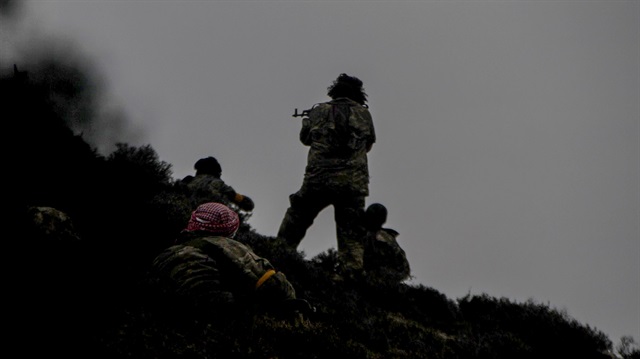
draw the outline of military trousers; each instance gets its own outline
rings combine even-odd
[[[363,266],[364,242],[365,230],[363,224],[365,200],[365,196],[360,194],[342,194],[326,189],[313,189],[303,186],[300,191],[290,195],[290,206],[287,210],[278,232],[278,238],[283,239],[291,248],[297,248],[317,216],[321,211],[331,205],[334,207],[334,217],[336,225],[336,232],[339,258],[342,265],[351,270],[361,270]]]

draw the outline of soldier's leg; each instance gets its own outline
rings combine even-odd
[[[341,263],[347,271],[353,271],[360,272],[363,268],[364,244],[365,230],[363,223],[365,198],[361,196],[347,198],[340,198],[334,203],[336,228],[338,244],[338,252]]]
[[[309,227],[310,227],[320,211],[329,205],[326,197],[302,190],[290,195],[290,206],[287,210],[278,231],[277,237],[293,248],[297,248],[304,237]]]

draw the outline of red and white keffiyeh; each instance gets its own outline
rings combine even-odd
[[[238,214],[228,207],[220,203],[211,202],[200,205],[192,214],[186,229],[188,231],[193,231],[200,230],[210,232],[214,234],[228,237],[232,237],[238,229],[240,220]]]

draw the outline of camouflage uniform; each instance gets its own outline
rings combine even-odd
[[[267,305],[276,305],[296,298],[295,290],[283,273],[277,272],[268,260],[258,256],[247,246],[230,238],[212,235],[203,231],[183,232],[178,244],[167,248],[153,260],[151,281],[155,288],[179,305],[203,315],[209,314],[218,316],[233,315],[234,309],[241,310],[252,304]]]
[[[393,229],[385,228],[381,228],[375,231],[369,231],[366,242],[364,256],[364,266],[367,273],[373,280],[380,281],[391,284],[398,283],[410,277],[410,266],[405,252],[399,245],[396,239],[399,233]]]
[[[196,208],[201,204],[209,202],[215,202],[224,204],[229,206],[236,194],[235,190],[221,179],[213,175],[207,174],[199,174],[185,182],[189,192],[191,208]]]
[[[55,208],[49,207],[29,207],[28,214],[31,232],[30,235],[39,238],[46,238],[50,242],[56,241],[63,242],[76,242],[80,240],[75,229],[71,218],[65,213]]]
[[[303,183],[300,190],[290,196],[290,206],[287,210],[278,232],[278,237],[283,239],[291,246],[296,248],[321,210],[330,205],[334,205],[338,248],[341,261],[349,269],[361,270],[363,251],[362,239],[365,235],[361,225],[366,197],[369,193],[368,187],[369,181],[367,154],[376,139],[372,118],[368,108],[346,98],[339,98],[315,106],[309,111],[309,116],[303,119],[300,140],[303,144],[310,147]]]

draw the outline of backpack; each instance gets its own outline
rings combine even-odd
[[[317,123],[318,125],[312,133],[312,139],[325,144],[327,149],[333,156],[340,157],[348,157],[361,148],[364,143],[364,138],[358,129],[353,126],[361,120],[355,118],[355,113],[354,109],[357,105],[350,101],[338,99],[327,103],[330,107],[322,114],[326,117]]]
[[[330,121],[334,124],[333,132],[334,144],[337,152],[340,154],[346,155],[352,152],[351,141],[352,132],[349,123],[349,119],[352,112],[351,106],[347,103],[333,103],[329,112]]]

